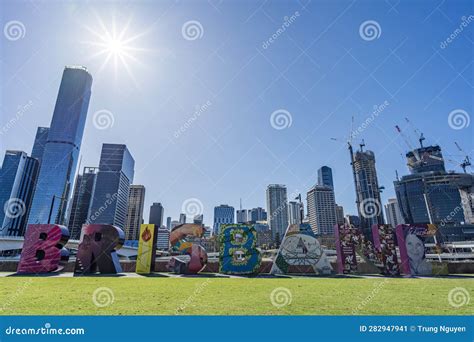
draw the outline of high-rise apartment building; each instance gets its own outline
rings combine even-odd
[[[387,223],[391,225],[392,227],[396,227],[397,225],[402,224],[404,223],[403,219],[401,215],[397,199],[395,198],[390,198],[385,206],[385,212],[387,220]]]
[[[145,198],[145,187],[142,185],[131,185],[129,192],[128,206],[128,210],[125,228],[125,236],[126,240],[139,240],[140,227],[143,222],[143,214]]]
[[[334,226],[336,223],[336,207],[333,187],[321,185],[316,185],[307,192],[307,201],[309,222],[314,233],[324,235],[332,235],[334,232]]]
[[[266,197],[268,217],[267,218],[268,223],[271,230],[273,239],[277,244],[281,242],[288,226],[288,213],[287,190],[285,185],[276,184],[272,184],[267,186],[266,193]]]

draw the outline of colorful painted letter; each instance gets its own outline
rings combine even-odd
[[[23,247],[19,264],[17,270],[18,273],[44,273],[61,270],[63,265],[69,260],[69,251],[63,247],[67,242],[69,238],[69,230],[64,226],[52,224],[30,224],[26,232]]]
[[[82,229],[82,237],[78,249],[74,273],[79,275],[99,272],[105,274],[110,274],[119,273],[122,271],[116,251],[121,248],[124,242],[124,232],[119,228],[111,225],[97,224],[91,224],[89,225],[84,225]]]
[[[180,274],[195,274],[201,271],[207,263],[208,258],[206,250],[198,244],[186,241],[186,237],[202,237],[204,233],[204,229],[202,225],[198,224],[183,224],[173,228],[170,235],[170,243],[174,252],[178,252],[180,255],[171,257],[168,265],[168,269],[173,272]]]
[[[156,253],[157,227],[153,224],[142,224],[140,229],[139,242],[138,253],[136,263],[136,273],[143,274],[148,274],[155,270],[154,269]]]
[[[328,275],[333,272],[331,265],[319,241],[316,237],[309,224],[294,224],[289,226],[286,232],[277,254],[275,261],[272,266],[270,274],[288,274],[292,273],[301,274],[307,274]]]
[[[396,247],[395,230],[392,226],[388,225],[376,225],[376,224],[372,226],[372,235],[374,240],[375,250],[383,264],[383,268],[382,273],[388,276],[396,276],[400,274],[397,256]]]
[[[219,268],[221,273],[232,274],[252,274],[259,272],[261,261],[261,255],[259,251],[256,247],[256,243],[257,239],[256,232],[253,226],[236,224],[234,224],[221,226],[221,231],[219,236],[220,248],[219,259],[220,263]]]
[[[429,224],[407,225],[403,224],[396,227],[396,234],[400,253],[401,263],[401,270],[404,274],[417,275],[432,275],[432,265],[428,263],[425,257],[425,239],[436,236],[438,230],[436,225]]]

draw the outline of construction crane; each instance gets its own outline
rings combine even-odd
[[[456,141],[455,144],[459,151],[465,155],[463,162],[458,165],[463,169],[464,173],[467,173],[466,169],[467,167],[472,165],[470,161],[470,159],[469,154],[468,156]]]
[[[426,140],[423,133],[418,130],[411,122],[406,116],[405,118],[406,122],[411,126],[418,138],[419,144],[420,142],[420,147],[423,148],[423,141]]]

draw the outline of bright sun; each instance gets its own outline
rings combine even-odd
[[[142,64],[137,58],[136,54],[142,51],[148,51],[147,49],[139,48],[131,45],[140,37],[148,32],[143,32],[132,36],[128,33],[131,20],[130,18],[119,30],[117,30],[116,20],[115,16],[112,16],[112,24],[111,28],[107,28],[102,19],[95,13],[100,29],[101,30],[95,30],[89,27],[85,27],[88,31],[94,35],[96,39],[95,41],[86,41],[84,43],[94,48],[95,52],[89,57],[92,59],[103,58],[103,61],[98,71],[100,72],[109,65],[113,65],[116,79],[119,72],[119,67],[125,69],[136,85],[137,84],[130,67],[131,63]]]

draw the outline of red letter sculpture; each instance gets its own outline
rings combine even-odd
[[[69,258],[69,253],[67,249],[63,248],[69,238],[69,232],[66,227],[54,224],[30,224],[27,229],[24,242],[20,260],[17,270],[18,273],[44,273],[56,271],[60,271]]]

